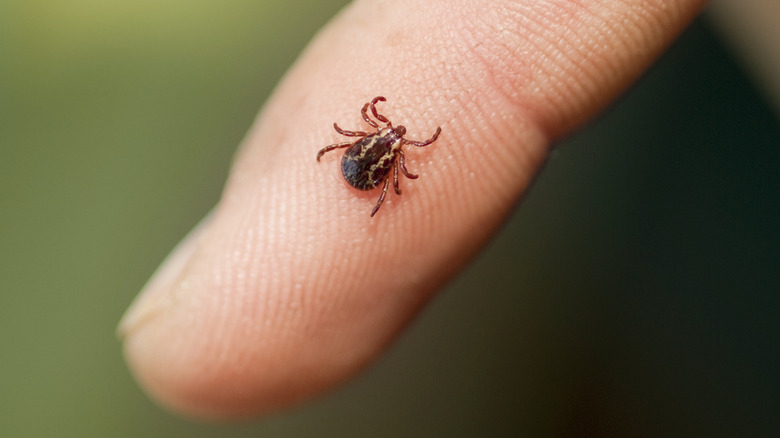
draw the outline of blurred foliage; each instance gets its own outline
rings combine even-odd
[[[780,391],[776,334],[780,332],[777,263],[780,258],[780,188],[777,120],[707,28],[699,21],[639,84],[604,117],[555,150],[547,167],[499,239],[436,301],[380,364],[345,388],[298,410],[261,422],[232,425],[203,425],[176,418],[150,402],[128,374],[113,330],[125,308],[168,251],[216,202],[234,150],[274,85],[316,31],[346,3],[342,1],[273,2],[255,1],[2,1],[0,9],[0,436],[114,437],[309,436],[736,436],[771,430]]]
[[[169,416],[148,402],[127,373],[113,329],[127,305],[168,251],[216,202],[234,151],[265,98],[311,37],[346,1],[95,1],[4,1],[0,3],[0,340],[3,354],[0,366],[0,436],[171,436]]]

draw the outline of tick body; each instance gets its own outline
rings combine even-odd
[[[391,172],[395,192],[400,196],[401,192],[399,186],[398,177],[399,169],[407,178],[416,179],[419,175],[412,174],[406,169],[404,153],[402,147],[409,144],[419,147],[423,147],[435,142],[441,131],[440,126],[429,140],[421,141],[416,141],[405,139],[406,129],[402,124],[394,127],[390,121],[376,110],[375,103],[387,100],[379,95],[363,106],[361,114],[364,119],[376,132],[354,131],[343,130],[334,122],[334,128],[340,134],[350,137],[358,137],[356,141],[333,144],[321,149],[317,155],[317,162],[325,152],[341,148],[347,148],[343,156],[341,167],[344,178],[352,186],[360,190],[370,190],[382,185],[382,192],[371,213],[372,218],[383,203],[390,180]],[[377,121],[372,120],[367,113],[369,109]],[[386,125],[381,128],[380,123]]]

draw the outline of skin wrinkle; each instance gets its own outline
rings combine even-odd
[[[495,20],[498,24],[494,26],[487,25],[481,32],[476,28],[479,36],[474,39],[481,42],[474,45],[472,50],[490,73],[487,78],[492,90],[498,90],[517,112],[521,111],[538,125],[544,126],[543,119],[539,119],[536,109],[538,105],[528,99],[524,91],[529,83],[534,83],[540,76],[527,74],[531,71],[521,66],[525,64],[542,67],[542,77],[556,77],[548,70],[549,66],[559,66],[560,62],[550,55],[551,39],[544,34],[560,25],[561,18],[554,22],[546,18],[545,14],[532,11],[527,16],[500,14]],[[495,53],[495,47],[505,47],[504,53]],[[564,95],[556,85],[555,90],[561,96],[558,100],[562,100]],[[530,54],[529,61],[523,61],[524,54]],[[523,45],[529,46],[532,50],[522,50]],[[486,57],[480,54],[485,51],[491,55]],[[551,98],[548,93],[544,98]]]
[[[493,61],[481,55],[479,48],[483,47],[487,50],[488,44],[477,43],[469,53],[473,54],[479,61],[480,67],[486,68],[486,82],[488,86],[482,93],[491,95],[491,99],[484,99],[490,102],[491,107],[513,108],[505,114],[519,114],[516,119],[521,120],[532,119],[534,113],[519,102],[517,98],[505,92],[505,88],[500,85],[502,73],[495,73],[498,71],[489,66],[504,61]],[[489,153],[480,154],[477,158],[488,158],[495,157],[496,164],[489,166],[495,169],[502,169],[504,163],[518,161],[528,157],[527,149],[519,148],[489,148]],[[487,135],[495,135],[499,138],[511,135],[515,138],[519,138],[526,133],[528,128],[533,127],[534,123],[519,124],[510,124],[508,128],[504,126],[500,128],[488,130]],[[467,133],[475,146],[482,144],[494,144],[490,139],[486,139],[484,129],[478,130],[474,129]],[[492,119],[472,121],[475,125],[482,126],[496,125],[496,121]],[[488,114],[493,111],[481,109],[479,110],[464,110],[470,114]],[[464,138],[463,133],[459,132],[454,136],[458,138]],[[493,172],[485,172],[486,175],[495,176]],[[489,186],[499,186],[502,184],[485,184]],[[538,138],[537,141],[547,141]],[[511,156],[512,160],[505,160]]]
[[[567,28],[562,34],[558,40],[554,40],[541,32],[539,38],[543,38],[547,46],[556,48],[549,57],[550,63],[543,63],[551,68],[545,72],[550,78],[554,78],[555,82],[552,87],[555,93],[550,93],[551,106],[562,109],[567,108],[568,112],[564,113],[561,109],[555,117],[558,121],[563,120],[569,120],[568,124],[578,123],[574,114],[581,113],[581,109],[587,106],[592,99],[588,97],[594,95],[597,88],[594,75],[588,74],[587,65],[578,63],[579,58],[588,63],[587,58],[577,47],[582,45],[577,39],[577,35]],[[551,138],[557,136],[553,129],[549,129],[548,134]],[[546,47],[541,50],[548,52],[550,48]]]
[[[474,26],[466,30],[471,37],[466,42],[469,49],[468,53],[475,58],[480,69],[485,72],[484,79],[485,84],[489,86],[489,89],[500,93],[501,101],[495,101],[496,106],[502,107],[506,103],[515,111],[524,113],[529,117],[533,117],[534,113],[531,106],[518,96],[522,93],[514,84],[525,82],[522,77],[528,77],[530,82],[531,77],[529,69],[525,67],[523,62],[510,63],[514,58],[512,49],[507,42],[496,41],[495,35],[508,35],[512,33],[503,26],[499,25],[494,27],[486,24],[482,26]],[[503,47],[505,51],[504,56],[496,52],[496,47]],[[507,81],[507,73],[514,79]]]
[[[582,122],[582,117],[574,114],[584,114],[584,108],[592,107],[599,93],[617,83],[623,83],[637,71],[645,66],[646,62],[636,63],[636,55],[644,52],[626,50],[622,38],[608,46],[597,46],[588,50],[582,37],[570,29],[609,29],[609,33],[614,35],[613,27],[618,26],[617,32],[629,35],[629,46],[638,47],[658,46],[656,42],[662,39],[662,30],[653,32],[653,25],[668,27],[668,22],[664,23],[653,14],[645,13],[641,7],[633,6],[629,13],[613,14],[609,12],[621,9],[605,1],[607,9],[596,7],[587,8],[572,2],[546,2],[526,11],[519,6],[508,14],[502,15],[498,25],[480,32],[476,41],[492,41],[488,44],[476,44],[471,48],[481,63],[490,67],[489,82],[492,88],[502,91],[504,97],[510,101],[516,101],[518,95],[522,95],[523,79],[515,75],[523,69],[517,68],[517,52],[523,52],[503,40],[510,39],[505,35],[514,36],[532,47],[530,64],[542,66],[542,76],[553,79],[552,87],[545,90],[544,98],[549,102],[547,117],[534,117],[534,110],[529,111],[533,121],[537,121],[550,138],[558,137],[561,129],[549,127],[546,119],[571,120],[564,125],[564,130],[569,130],[571,126]],[[505,47],[504,55],[486,57],[480,54],[480,47],[494,54],[494,47]],[[616,15],[622,19],[609,21],[598,14],[607,15]],[[539,108],[536,104],[531,103],[526,107]],[[660,6],[663,10],[667,6],[661,2]],[[647,20],[648,15],[656,22]]]

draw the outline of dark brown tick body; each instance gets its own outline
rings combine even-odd
[[[410,174],[406,168],[404,153],[401,146],[409,144],[420,147],[426,146],[434,142],[438,137],[441,131],[440,126],[431,138],[425,141],[414,141],[403,138],[407,129],[401,125],[394,127],[388,119],[376,111],[375,104],[380,101],[386,101],[385,97],[379,96],[363,106],[361,113],[363,119],[377,131],[373,133],[358,131],[349,131],[343,130],[334,122],[334,129],[340,134],[351,137],[361,137],[357,141],[340,143],[330,145],[320,150],[317,155],[317,161],[326,152],[340,148],[347,148],[342,159],[342,173],[346,181],[352,186],[361,190],[372,190],[384,182],[381,194],[371,213],[372,218],[376,213],[384,200],[390,180],[389,177],[392,169],[394,190],[397,194],[401,194],[398,182],[398,174],[399,168],[407,178],[416,179],[418,175]],[[380,128],[377,122],[370,119],[367,113],[368,108],[379,122],[385,123],[386,127]]]

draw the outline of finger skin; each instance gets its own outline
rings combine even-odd
[[[395,1],[359,1],[348,7],[312,42],[267,103],[239,151],[222,198],[209,222],[182,244],[131,307],[120,326],[128,364],[144,389],[162,404],[184,414],[213,418],[252,416],[278,410],[314,396],[352,376],[378,356],[441,285],[455,274],[496,230],[543,163],[551,142],[586,121],[635,79],[696,14],[703,1],[480,1],[433,2],[403,0]],[[379,191],[354,191],[340,176],[340,152],[328,152],[317,163],[315,153],[325,145],[347,141],[331,129],[334,121],[347,130],[370,130],[359,114],[361,106],[379,94],[387,98],[378,108],[395,124],[405,125],[409,139],[427,139],[441,126],[439,140],[424,149],[406,145],[406,165],[419,179],[401,179],[402,195],[389,194],[376,216],[368,217]]]

